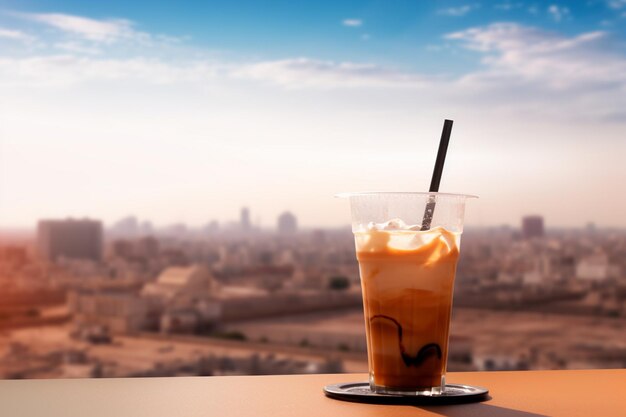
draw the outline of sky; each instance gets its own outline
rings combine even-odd
[[[350,223],[347,202],[332,197],[338,192],[372,190],[427,191],[444,118],[455,120],[440,191],[480,195],[467,208],[468,226],[518,225],[523,214],[542,214],[548,227],[583,227],[590,221],[599,226],[625,227],[626,137],[626,0],[586,1],[370,1],[314,2],[106,1],[0,1],[0,227],[33,227],[40,218],[91,217],[110,224],[130,214],[159,226],[182,222],[194,226],[237,219],[241,206],[250,206],[252,220],[265,227],[274,226],[278,215],[286,209],[296,214],[303,226],[338,226]]]

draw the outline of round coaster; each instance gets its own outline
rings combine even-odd
[[[344,383],[328,385],[324,387],[324,393],[329,397],[340,400],[358,402],[386,404],[455,404],[482,401],[487,399],[488,390],[482,387],[458,384],[446,384],[445,388],[442,394],[434,395],[403,395],[381,394],[375,393],[371,391],[368,382],[359,382],[355,383]]]

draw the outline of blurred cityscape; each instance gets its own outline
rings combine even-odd
[[[279,216],[274,229],[262,229],[253,225],[249,208],[241,209],[239,220],[223,225],[213,220],[201,229],[179,224],[162,229],[131,216],[105,228],[99,220],[79,219],[41,220],[32,233],[4,232],[0,242],[0,378],[41,378],[361,372],[367,370],[366,347],[358,269],[351,229],[300,229],[295,215],[287,211]],[[591,224],[579,229],[551,229],[539,215],[521,218],[519,228],[509,226],[465,230],[456,283],[449,364],[449,370],[626,368],[626,230],[598,228]]]

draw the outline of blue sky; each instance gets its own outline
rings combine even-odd
[[[475,225],[516,224],[522,215],[537,212],[545,215],[548,225],[577,226],[593,220],[600,225],[625,225],[626,193],[613,192],[615,204],[599,204],[588,196],[589,190],[616,191],[626,179],[622,155],[626,154],[626,0],[564,2],[516,1],[223,2],[35,1],[0,1],[0,226],[31,226],[41,217],[91,216],[109,223],[130,213],[162,225],[181,221],[200,226],[213,218],[223,221],[235,218],[241,205],[251,205],[253,216],[269,227],[281,210],[292,209],[306,226],[347,224],[347,208],[330,197],[337,192],[372,189],[422,190],[428,185],[442,119],[454,118],[455,127],[441,191],[475,193],[482,197],[468,213]]]
[[[268,1],[237,1],[225,2],[191,1],[164,2],[148,1],[116,1],[96,2],[74,1],[3,1],[0,23],[5,27],[37,31],[41,29],[10,12],[39,13],[59,13],[81,16],[99,20],[122,19],[130,20],[134,29],[183,39],[188,46],[217,51],[241,57],[256,57],[264,59],[276,59],[288,56],[313,56],[320,59],[373,61],[428,72],[458,73],[478,65],[481,57],[444,42],[445,34],[475,26],[481,26],[498,21],[519,23],[571,35],[586,31],[602,30],[611,34],[618,50],[625,52],[626,6],[621,0],[560,1],[495,1],[491,2],[445,1],[381,1]],[[343,21],[354,21],[351,26]]]

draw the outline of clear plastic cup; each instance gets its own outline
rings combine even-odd
[[[454,194],[430,193],[367,192],[338,195],[351,200],[352,224],[361,279],[367,340],[370,388],[377,393],[412,395],[437,395],[443,393],[447,363],[449,330],[455,274],[459,251],[466,200],[474,196]]]

